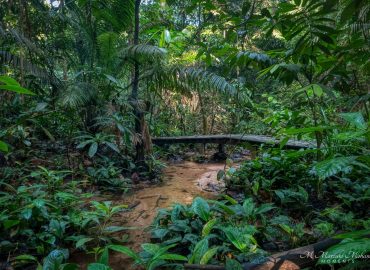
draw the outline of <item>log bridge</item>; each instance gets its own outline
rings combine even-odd
[[[263,144],[268,145],[275,146],[279,146],[280,141],[275,138],[270,136],[245,134],[226,134],[224,135],[200,135],[188,136],[166,137],[155,137],[151,139],[153,143],[159,146],[170,144],[194,144],[198,143],[203,144],[218,144],[218,148],[220,153],[224,153],[224,144],[234,144],[247,143],[254,146]],[[284,148],[291,149],[303,149],[312,148],[316,145],[312,142],[310,142],[290,139],[285,145]]]

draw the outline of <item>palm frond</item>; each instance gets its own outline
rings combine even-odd
[[[229,83],[222,77],[210,72],[198,68],[192,67],[187,67],[173,66],[171,67],[167,67],[160,69],[158,68],[155,73],[153,82],[155,83],[157,88],[162,89],[173,89],[183,93],[190,93],[195,90],[214,90],[225,93],[229,94],[233,94],[235,90],[234,86]]]
[[[62,105],[68,108],[78,108],[78,107],[86,105],[92,101],[97,95],[97,88],[94,86],[88,83],[82,82],[78,82],[67,87],[60,98],[60,101]]]
[[[54,75],[56,74],[51,73],[45,68],[32,63],[31,62],[26,60],[25,58],[14,55],[7,51],[0,51],[0,64],[11,66],[16,69],[21,69],[25,71],[27,73],[41,80],[42,82],[47,83],[53,84],[61,88],[63,84],[61,80]]]
[[[5,25],[0,24],[0,35],[4,38],[11,39],[21,46],[26,48],[31,52],[35,53],[39,56],[44,56],[44,52],[40,49],[39,49],[37,45],[29,39],[25,37],[22,33],[14,28],[8,27],[3,26]]]
[[[98,36],[97,39],[98,44],[99,48],[100,59],[102,59],[103,63],[107,65],[111,63],[115,57],[117,53],[117,48],[118,34],[113,32],[105,32]]]
[[[120,53],[120,57],[124,58],[125,59],[129,59],[139,61],[140,63],[151,62],[156,62],[160,61],[165,58],[166,54],[167,56],[167,51],[164,49],[156,46],[144,44],[141,44],[137,45],[131,45],[123,49]]]
[[[93,2],[94,7],[94,14],[97,18],[105,23],[108,23],[114,31],[119,32],[126,29],[132,25],[134,13],[134,0],[103,0]]]
[[[245,66],[250,64],[251,63],[255,62],[260,64],[264,66],[265,67],[273,64],[277,61],[272,58],[266,54],[258,52],[246,51],[243,51],[239,52],[233,56],[232,56],[230,60],[231,62],[240,66]]]
[[[318,163],[313,167],[312,172],[313,174],[317,175],[320,179],[325,179],[332,176],[337,174],[340,172],[348,173],[352,170],[352,166],[355,161],[357,157],[355,156],[348,156],[344,157],[336,157],[329,159],[324,160]]]

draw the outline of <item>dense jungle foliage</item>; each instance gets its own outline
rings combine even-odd
[[[313,244],[328,238],[336,240],[324,253],[314,254],[310,264],[289,269],[370,269],[370,97],[369,84],[370,62],[370,3],[364,0],[62,0],[0,0],[0,269],[89,270],[128,269],[256,269],[273,254]],[[127,244],[130,230],[121,220],[135,207],[129,200],[127,205],[103,198],[107,195],[127,198],[145,183],[148,189],[162,181],[162,170],[170,158],[183,159],[190,146],[196,153],[195,160],[209,162],[203,150],[193,145],[153,146],[151,137],[200,135],[201,134],[251,134],[272,136],[279,141],[278,145],[262,144],[256,148],[248,143],[226,148],[229,156],[217,177],[226,186],[216,199],[194,198],[191,205],[178,203],[169,208],[159,210],[150,227],[150,242],[141,244],[141,250],[134,250]],[[285,147],[290,139],[309,141],[312,147],[290,151]],[[250,149],[252,157],[236,162],[230,156],[237,148]],[[111,256],[124,253],[120,268],[111,265]],[[273,269],[288,269],[282,266]]]

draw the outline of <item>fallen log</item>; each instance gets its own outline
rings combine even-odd
[[[309,266],[313,266],[325,250],[334,245],[339,243],[342,239],[329,238],[325,240],[309,245],[290,250],[272,255],[266,258],[266,260],[260,263],[249,263],[243,264],[243,270],[298,270],[305,268]],[[190,270],[225,270],[225,266],[210,265],[206,265],[184,264],[184,268]]]

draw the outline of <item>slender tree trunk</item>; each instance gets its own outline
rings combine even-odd
[[[144,113],[139,105],[138,90],[139,92],[139,81],[140,71],[139,62],[135,61],[134,66],[134,70],[132,76],[132,91],[131,95],[130,102],[133,108],[135,119],[135,133],[140,136],[140,139],[136,141],[136,145],[135,146],[136,150],[136,154],[135,161],[138,167],[142,167],[144,165],[145,153],[143,130],[144,118]],[[140,17],[140,6],[141,0],[135,0],[135,15],[134,36],[133,43],[135,46],[139,44]]]
[[[198,91],[199,101],[201,117],[202,117],[202,125],[203,129],[202,132],[204,135],[208,134],[208,130],[207,117],[204,102],[203,98],[200,92],[201,91]]]

